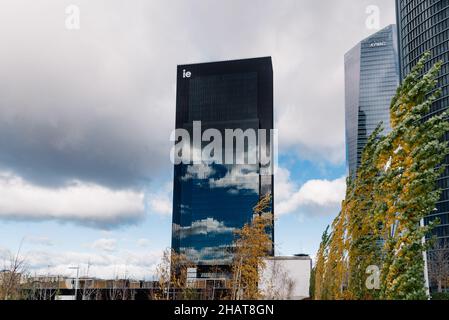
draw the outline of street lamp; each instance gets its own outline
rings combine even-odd
[[[79,281],[79,268],[81,267],[77,266],[75,267],[69,267],[69,269],[75,269],[77,270],[75,284],[75,293],[74,300],[77,300],[78,283]]]

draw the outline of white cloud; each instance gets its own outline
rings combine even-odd
[[[116,251],[117,247],[117,241],[116,239],[108,238],[102,238],[97,240],[92,243],[91,247],[94,249],[103,251],[110,252]]]
[[[298,187],[291,181],[289,171],[283,168],[278,168],[275,180],[275,215],[282,215],[290,213],[295,213],[311,215],[324,214],[331,215],[335,215],[339,210],[341,203],[345,196],[346,184],[346,179],[343,177],[333,180],[320,180],[316,179],[305,182],[302,186]]]
[[[46,220],[69,221],[87,225],[108,227],[116,224],[134,222],[144,217],[143,193],[128,190],[113,190],[99,185],[75,181],[64,187],[53,189],[34,185],[17,176],[10,173],[0,172],[0,218],[15,220]]]
[[[210,179],[209,182],[211,188],[231,188],[237,190],[251,190],[258,193],[259,189],[259,175],[256,166],[246,165],[235,165],[237,166],[232,166],[231,170],[227,172],[225,176],[221,178],[217,179]]]
[[[158,214],[167,216],[171,214],[172,210],[172,205],[170,200],[168,196],[164,194],[159,194],[151,197],[149,201],[152,211]]]
[[[170,216],[172,213],[172,183],[167,181],[158,191],[154,192],[149,192],[146,194],[146,198],[145,202],[148,204],[148,208],[150,213],[157,214],[163,216]]]
[[[74,277],[77,273],[69,268],[75,266],[80,266],[79,276],[87,276],[108,279],[112,279],[117,277],[137,279],[152,279],[155,275],[155,269],[160,260],[162,255],[162,251],[136,251],[132,252],[128,251],[107,252],[99,254],[95,253],[79,252],[73,251],[59,252],[43,251],[34,250],[25,252],[21,255],[25,262],[31,275],[61,275]],[[2,252],[0,247],[0,264],[2,261]],[[4,257],[8,260],[8,255]]]
[[[35,245],[49,246],[53,246],[54,244],[52,240],[48,237],[44,236],[37,236],[29,235],[31,236],[26,236],[24,240],[29,243]]]
[[[203,163],[199,164],[189,165],[187,168],[187,172],[182,178],[182,180],[197,179],[206,179],[213,175],[215,171],[212,167],[212,166],[206,163]]]
[[[137,245],[141,247],[148,247],[151,243],[150,239],[142,238],[137,240]]]
[[[207,218],[201,220],[195,221],[189,226],[182,227],[174,223],[174,231],[180,234],[180,237],[183,238],[194,235],[201,235],[227,233],[233,233],[236,229],[232,227],[227,227],[223,221],[219,221],[212,218]]]
[[[198,250],[192,247],[181,247],[180,251],[188,256],[191,261],[201,261],[204,265],[211,264],[229,264],[232,260],[232,255],[228,247],[224,246],[218,246],[214,247],[203,247]],[[210,259],[213,258],[213,260]]]

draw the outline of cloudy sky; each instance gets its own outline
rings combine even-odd
[[[81,0],[5,0],[1,2],[0,21],[0,261],[20,247],[33,273],[58,273],[73,275],[68,266],[80,265],[84,273],[88,262],[90,275],[103,277],[128,276],[150,279],[162,250],[170,245],[171,229],[172,166],[169,160],[170,133],[174,126],[176,65],[190,63],[267,56],[273,59],[275,94],[275,113],[280,145],[280,168],[275,178],[276,222],[276,246],[278,254],[315,253],[323,230],[334,218],[344,194],[345,159],[344,136],[344,53],[365,37],[377,31],[367,27],[367,7],[374,5],[380,9],[380,28],[394,22],[394,0],[388,0],[238,0],[141,1]],[[73,4],[80,9],[80,29],[68,29],[66,8]]]

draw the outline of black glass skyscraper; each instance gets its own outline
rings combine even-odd
[[[261,197],[267,193],[273,194],[273,173],[262,169],[260,163],[246,163],[210,162],[175,164],[174,173],[172,248],[177,252],[183,254],[198,267],[198,277],[211,278],[215,267],[226,268],[232,262],[232,245],[235,238],[235,231],[253,218],[253,208]],[[201,121],[201,134],[210,129],[220,132],[223,138],[222,144],[223,160],[226,149],[225,140],[225,129],[240,129],[245,133],[248,129],[256,132],[260,129],[273,130],[273,75],[271,57],[184,65],[177,66],[176,129],[185,129],[194,139],[194,125]],[[209,142],[204,140],[199,147],[204,148]],[[274,232],[272,227],[269,232],[272,238]],[[198,153],[198,150],[193,150],[191,154]],[[245,154],[249,151],[245,144]]]
[[[397,47],[396,25],[390,25],[360,42],[345,55],[345,106],[346,150],[347,165],[350,173],[354,174],[360,164],[362,152],[369,137],[379,123],[383,121],[384,133],[390,132],[390,103],[399,83],[399,73]]]
[[[397,0],[396,5],[398,25],[400,68],[401,79],[403,80],[426,51],[430,51],[432,57],[426,64],[424,72],[428,71],[430,67],[438,61],[443,60],[443,65],[438,80],[437,86],[441,89],[442,94],[433,104],[429,113],[426,117],[441,113],[449,107],[449,0]],[[438,217],[441,223],[435,228],[434,233],[441,241],[448,241],[449,237],[449,159],[447,156],[443,165],[446,165],[444,173],[438,181],[438,186],[443,189],[441,197],[436,206],[436,211],[429,213],[429,215],[425,220],[426,223]],[[446,134],[444,139],[449,140],[449,134]]]

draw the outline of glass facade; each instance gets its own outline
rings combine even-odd
[[[369,137],[379,123],[383,121],[384,133],[390,132],[389,115],[390,103],[399,84],[399,73],[397,47],[396,26],[390,25],[360,42],[345,55],[345,110],[346,144],[346,154],[347,164],[350,174],[355,174],[361,160],[361,155]]]
[[[427,117],[437,114],[447,109],[449,105],[449,0],[397,0],[396,3],[398,27],[399,51],[401,80],[407,75],[416,64],[422,55],[427,51],[431,51],[431,58],[427,63],[424,72],[427,72],[434,63],[440,60],[444,62],[438,80],[438,86],[442,92],[439,98],[433,104]],[[436,227],[434,234],[442,241],[448,241],[449,237],[449,166],[449,157],[446,157],[444,164],[446,169],[438,182],[438,186],[443,190],[439,201],[436,207],[436,211],[431,213],[425,220],[426,223],[436,218],[440,219],[440,225]],[[444,139],[449,140],[449,134],[446,134]]]
[[[177,252],[183,254],[198,267],[198,277],[211,278],[214,270],[226,271],[232,260],[232,245],[235,238],[235,231],[253,218],[253,209],[260,197],[268,193],[273,194],[273,174],[265,172],[258,163],[246,163],[242,164],[226,163],[225,154],[229,146],[225,142],[225,129],[253,129],[256,133],[260,129],[273,130],[273,79],[271,58],[252,59],[196,64],[178,66],[177,86],[176,129],[183,128],[194,137],[194,121],[201,121],[201,133],[209,129],[214,129],[221,133],[223,139],[221,161],[203,161],[199,163],[183,163],[175,165],[174,170],[173,222],[172,239],[172,248]],[[210,142],[204,140],[201,144],[202,151]],[[274,231],[272,227],[269,232],[274,241]],[[246,142],[244,152],[248,151]]]

